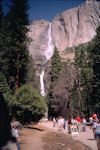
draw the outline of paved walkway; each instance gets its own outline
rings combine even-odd
[[[78,140],[84,144],[90,147],[91,148],[93,149],[91,150],[98,150],[96,141],[94,139],[93,132],[88,126],[87,128],[87,132],[81,132],[80,130],[79,135],[80,136],[76,135],[78,136],[73,136],[73,139]],[[46,127],[49,128],[50,128],[56,131],[58,130],[58,129],[57,125],[56,127],[53,127],[53,122],[51,121],[46,122],[40,123],[41,125]],[[67,128],[66,126],[66,129],[61,132],[64,132],[66,135],[68,133]]]

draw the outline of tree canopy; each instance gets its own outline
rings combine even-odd
[[[33,88],[29,85],[24,85],[22,86],[21,86],[15,94],[13,99],[12,100],[11,104],[12,112],[13,114],[11,115],[15,115],[16,119],[23,123],[30,123],[32,121],[37,121],[44,115],[46,108],[46,99],[40,95],[38,90],[34,88]]]

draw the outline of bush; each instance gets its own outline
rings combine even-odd
[[[17,92],[14,96],[13,103],[12,101],[13,109],[14,113],[16,117],[16,119],[22,123],[30,123],[32,121],[37,121],[44,115],[46,108],[46,102],[45,98],[41,96],[37,90],[33,88],[29,85],[24,85],[20,87]]]

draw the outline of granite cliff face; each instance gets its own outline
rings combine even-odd
[[[95,0],[88,0],[80,6],[63,12],[63,13],[56,15],[52,22],[52,37],[54,45],[55,46],[56,46],[59,51],[62,58],[67,59],[73,59],[74,55],[74,50],[70,47],[73,47],[82,43],[86,43],[90,41],[96,34],[96,29],[100,24],[100,2]],[[45,56],[46,51],[47,47],[48,39],[49,41],[48,36],[49,22],[44,20],[40,20],[36,21],[33,21],[29,28],[30,28],[29,36],[32,38],[32,41],[29,47],[30,51],[30,53],[37,63],[44,64],[45,64],[47,60]]]
[[[87,1],[80,6],[66,11],[62,13],[57,15],[54,19],[52,23],[52,27],[53,37],[54,42],[57,48],[60,52],[61,56],[64,57],[69,58],[69,59],[74,57],[74,53],[69,51],[68,53],[67,49],[68,51],[68,48],[76,46],[82,43],[86,43],[90,41],[95,35],[96,33],[96,29],[100,24],[100,2],[95,1],[91,0],[92,1]],[[64,52],[66,49],[66,57]]]
[[[46,60],[45,53],[45,51],[47,47],[48,40],[47,36],[48,37],[47,33],[49,26],[49,22],[44,20],[35,20],[37,21],[33,21],[31,25],[29,27],[29,31],[28,35],[31,39],[30,46],[29,44],[29,49],[30,53],[35,61],[35,63],[39,65],[40,63],[41,65],[45,64]]]

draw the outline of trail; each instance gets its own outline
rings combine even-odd
[[[45,131],[42,129],[41,129],[34,127],[29,127],[31,128],[26,128],[22,130],[21,140],[20,147],[21,145],[21,150],[44,150],[43,147],[42,136],[47,132]]]
[[[80,136],[73,136],[74,141],[75,140],[78,140],[84,144],[90,147],[91,148],[93,149],[91,150],[98,150],[96,141],[94,139],[93,133],[92,128],[91,130],[88,126],[87,128],[87,132],[81,132],[80,130],[79,135]],[[43,122],[41,125],[49,128],[57,131],[59,129],[57,127],[53,127],[53,125],[52,121],[48,121],[50,122]],[[61,131],[64,132],[66,135],[68,133],[67,128],[66,126],[66,130]]]
[[[30,127],[29,128],[25,128],[21,131],[20,135],[21,133],[21,141],[20,146],[21,144],[21,150],[44,150],[44,145],[45,143],[43,141],[43,137],[45,137],[47,133],[51,133],[53,131],[58,132],[58,128],[57,127],[53,127],[53,125],[52,121],[50,121],[46,122],[40,123],[34,126],[35,125],[30,125]],[[94,139],[92,129],[91,131],[89,127],[87,127],[87,132],[79,132],[79,136],[73,136],[73,139],[76,140],[77,140],[88,146],[94,150],[98,150],[97,148],[97,144],[95,140]],[[67,128],[66,126],[66,130],[60,131],[62,132],[69,136],[71,136],[67,134]]]

